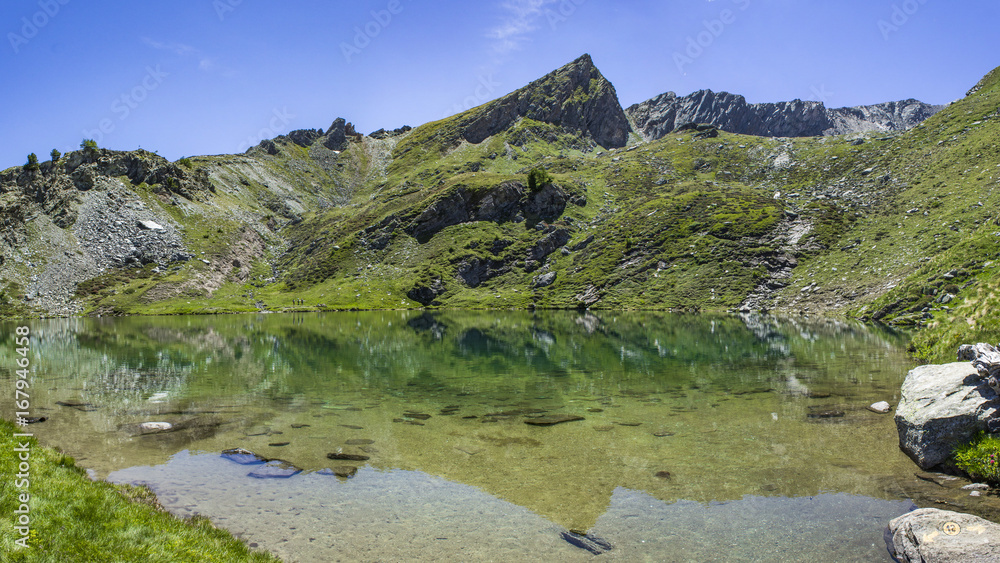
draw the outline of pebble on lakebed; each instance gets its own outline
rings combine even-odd
[[[881,414],[886,414],[890,412],[891,406],[888,402],[884,401],[873,403],[873,404],[867,407],[870,411]]]
[[[141,432],[145,433],[162,432],[171,430],[174,426],[170,423],[166,422],[145,422],[138,425]]]

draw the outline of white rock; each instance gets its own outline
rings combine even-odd
[[[161,231],[165,231],[165,228],[157,223],[147,220],[138,220],[138,226],[143,229],[148,230]]]
[[[990,489],[990,485],[983,483],[972,483],[962,487],[962,489],[966,490],[985,491]]]
[[[880,401],[872,404],[867,408],[870,410],[877,413],[882,414],[886,414],[891,411],[891,406],[888,402],[884,401]]]
[[[170,430],[174,427],[171,423],[165,422],[144,422],[139,425],[140,430],[143,432],[161,432]]]

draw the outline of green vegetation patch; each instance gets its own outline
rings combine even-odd
[[[953,456],[957,466],[975,480],[984,481],[992,485],[1000,485],[1000,436],[980,432],[971,442],[957,448]]]

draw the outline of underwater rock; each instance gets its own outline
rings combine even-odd
[[[806,414],[808,418],[823,419],[845,417],[845,412],[841,410],[831,409],[824,409],[811,412]]]
[[[599,555],[611,550],[614,547],[607,541],[592,535],[583,533],[576,531],[565,531],[560,533],[560,537],[573,546],[586,550],[595,555]]]
[[[174,426],[170,423],[166,422],[144,422],[139,425],[139,430],[143,433],[149,433],[167,431],[171,430]]]
[[[253,478],[264,479],[289,478],[300,473],[303,470],[290,463],[282,460],[271,460],[265,465],[256,469],[247,475]]]
[[[349,478],[354,476],[357,472],[357,467],[353,466],[339,466],[331,468],[326,468],[319,471],[316,473],[323,475],[334,475],[338,477]]]
[[[242,465],[257,464],[261,464],[270,460],[243,448],[232,448],[221,451],[222,457],[229,460]]]
[[[327,453],[327,458],[333,460],[361,461],[366,461],[370,459],[370,457],[365,455],[357,454],[331,453]]]
[[[376,443],[371,439],[349,439],[344,442],[348,445],[368,445]]]
[[[524,421],[526,424],[538,426],[550,426],[561,423],[575,421],[585,420],[583,416],[564,414],[554,414],[536,418],[528,419]]]
[[[884,401],[873,403],[873,404],[867,407],[870,411],[881,414],[886,414],[890,412],[891,406],[888,402]]]

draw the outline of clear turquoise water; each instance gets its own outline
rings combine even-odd
[[[36,410],[50,419],[34,428],[44,443],[59,446],[100,478],[150,484],[170,510],[183,515],[197,512],[290,561],[421,560],[508,560],[742,561],[887,560],[881,534],[888,520],[910,509],[911,503],[892,492],[899,477],[912,475],[913,465],[899,450],[891,416],[871,413],[864,407],[882,399],[895,405],[903,377],[914,364],[905,353],[906,337],[853,323],[785,321],[762,317],[568,312],[378,312],[329,314],[50,320],[33,322]],[[287,461],[304,471],[288,479],[256,479],[247,475],[255,469],[223,459],[218,452],[235,446]],[[613,548],[598,557],[567,542],[561,534],[572,528],[609,541]],[[526,425],[538,416],[573,415],[584,419],[550,426]],[[320,469],[353,464],[359,472],[349,480],[319,473]],[[142,435],[139,423],[169,421],[177,431]],[[366,461],[331,461],[328,452],[367,455]],[[12,385],[12,372],[0,371],[4,387]]]

